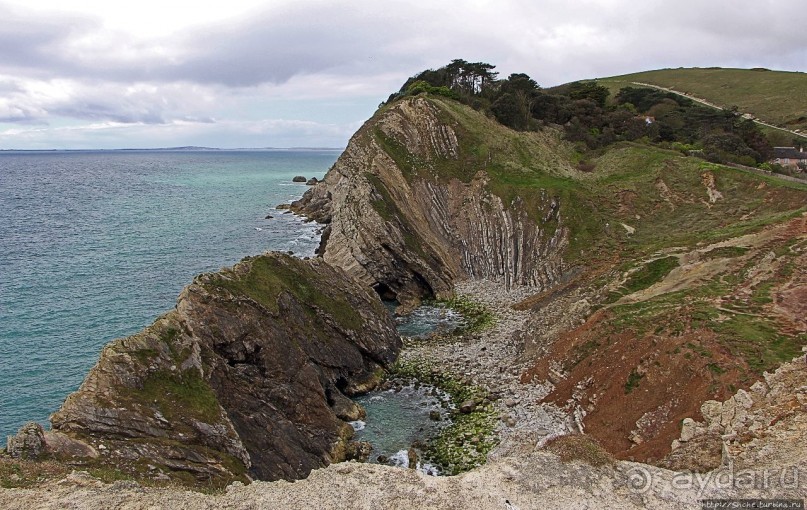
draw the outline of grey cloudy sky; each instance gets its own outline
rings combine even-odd
[[[501,75],[524,71],[545,87],[570,81],[666,67],[760,67],[807,72],[807,39],[791,20],[803,18],[803,0],[469,0],[465,2],[405,0],[352,0],[343,2],[312,0],[231,0],[215,3],[184,0],[141,0],[124,5],[106,0],[0,0],[0,149],[161,147],[184,145],[239,147],[342,146],[374,109],[408,77],[424,69],[439,67],[454,58],[494,63]]]

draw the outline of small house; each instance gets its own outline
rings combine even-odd
[[[807,168],[807,152],[805,152],[801,146],[798,150],[794,147],[774,147],[774,154],[773,163],[775,163],[787,167],[804,169]]]

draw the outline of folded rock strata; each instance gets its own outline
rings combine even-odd
[[[381,294],[407,304],[415,304],[420,297],[449,296],[457,278],[474,278],[543,288],[559,280],[565,269],[561,254],[568,244],[568,230],[564,225],[557,198],[544,191],[529,205],[519,194],[509,199],[493,192],[486,159],[473,156],[475,137],[466,131],[462,120],[452,116],[450,109],[436,101],[417,97],[402,100],[382,109],[356,133],[341,156],[323,180],[292,205],[292,209],[322,223],[328,224],[320,251],[325,260],[348,271],[366,285],[375,287]],[[467,110],[466,114],[490,129],[504,129],[480,114]]]

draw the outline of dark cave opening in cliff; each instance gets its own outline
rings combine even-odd
[[[373,285],[373,288],[383,301],[388,301],[397,302],[397,294],[390,287],[383,283],[380,282]]]

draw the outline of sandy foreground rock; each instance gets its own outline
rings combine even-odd
[[[402,509],[425,508],[464,509],[549,508],[560,509],[603,508],[637,509],[642,508],[677,509],[700,508],[699,499],[739,497],[804,498],[807,490],[791,486],[793,472],[807,477],[807,464],[755,473],[753,479],[761,488],[736,488],[742,474],[727,469],[704,475],[678,473],[640,464],[622,462],[612,467],[594,467],[578,462],[563,463],[552,453],[536,452],[525,456],[503,459],[456,477],[430,477],[411,470],[371,464],[344,463],[313,471],[307,479],[295,482],[255,482],[246,486],[234,483],[222,495],[208,495],[183,490],[142,488],[131,482],[119,482],[107,485],[76,472],[64,480],[35,490],[13,489],[0,491],[0,507],[8,509],[165,509],[182,508],[187,510],[206,509],[311,508]]]

